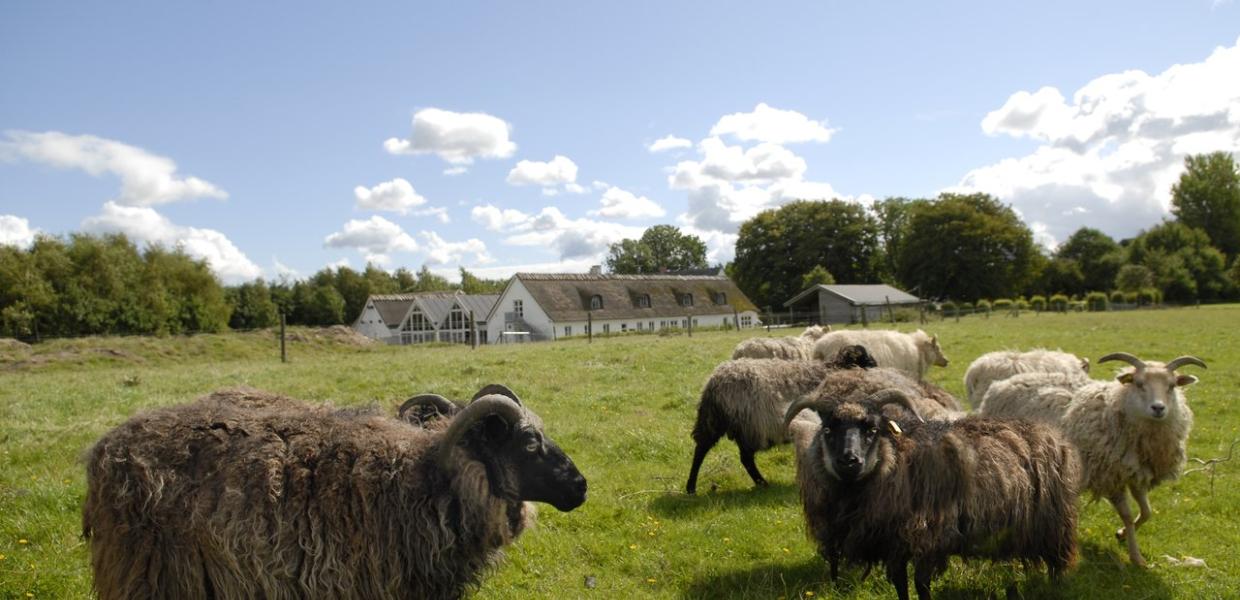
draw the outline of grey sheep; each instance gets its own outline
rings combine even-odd
[[[246,388],[214,393],[190,403],[141,413],[104,435],[87,453],[87,494],[83,512],[83,534],[89,542],[95,589],[101,600],[144,598],[204,599],[209,598],[458,598],[479,579],[533,518],[531,502],[544,502],[568,512],[585,502],[586,482],[569,457],[546,436],[538,416],[503,395],[484,395],[446,421],[419,427],[364,409],[335,409]]]
[[[1079,387],[1058,387],[1047,381],[1032,382],[1015,378],[993,386],[983,402],[982,413],[990,416],[1031,418],[1058,425],[1079,450],[1083,466],[1081,488],[1110,501],[1124,525],[1115,533],[1121,541],[1126,541],[1130,561],[1142,567],[1146,564],[1140,552],[1136,532],[1152,515],[1148,497],[1149,491],[1161,483],[1178,477],[1186,461],[1186,443],[1192,424],[1192,413],[1181,389],[1196,382],[1198,377],[1175,373],[1176,369],[1185,365],[1207,366],[1201,360],[1191,356],[1181,356],[1167,363],[1144,361],[1128,353],[1113,353],[1099,359],[1099,364],[1118,359],[1131,365],[1110,382],[1095,382]],[[1129,491],[1137,502],[1140,512],[1134,520],[1128,500]],[[1017,386],[1032,383],[1023,398],[1018,391],[1010,390],[1013,380]]]
[[[1079,461],[1071,445],[1050,426],[1029,421],[988,419],[974,416],[952,421],[922,421],[912,400],[902,390],[890,389],[867,395],[859,390],[842,396],[814,393],[789,406],[784,421],[790,425],[805,408],[814,410],[822,422],[808,450],[798,456],[798,481],[808,533],[836,578],[840,562],[869,566],[880,564],[902,600],[909,599],[907,563],[914,563],[914,585],[919,599],[929,600],[932,577],[946,570],[950,556],[975,557],[1046,565],[1052,580],[1075,563],[1077,552],[1076,534]],[[906,409],[895,417],[883,408],[893,403]]]

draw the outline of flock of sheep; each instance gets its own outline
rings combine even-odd
[[[568,456],[545,434],[542,422],[511,389],[494,383],[460,404],[434,394],[415,396],[400,406],[396,419],[370,409],[336,409],[247,388],[216,392],[191,403],[141,413],[104,435],[88,452],[83,531],[89,542],[95,590],[102,600],[137,598],[459,598],[529,524],[537,501],[568,512],[586,502],[586,481]],[[767,484],[754,462],[754,453],[789,441],[796,448],[798,484],[808,531],[835,578],[841,565],[882,566],[901,599],[907,599],[909,561],[918,598],[929,598],[931,579],[956,555],[1045,565],[1053,579],[1075,563],[1078,492],[1088,491],[1113,503],[1123,525],[1117,533],[1135,564],[1143,564],[1135,531],[1151,517],[1147,491],[1181,471],[1192,416],[1180,389],[1198,380],[1175,369],[1203,362],[1187,355],[1163,364],[1119,352],[1101,357],[1130,364],[1113,382],[1091,380],[1088,360],[1050,350],[988,353],[971,364],[965,379],[972,415],[951,394],[923,378],[930,367],[948,365],[936,338],[919,332],[837,331],[812,326],[799,337],[747,339],[705,381],[692,434],[696,444],[686,491],[694,494],[703,458],[724,435],[736,442],[742,463],[757,487]],[[1131,492],[1141,511],[1134,520],[1127,498]]]

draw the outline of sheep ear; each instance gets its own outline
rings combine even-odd
[[[1116,376],[1116,381],[1117,381],[1123,384],[1128,384],[1132,383],[1133,379],[1133,372],[1125,372]]]
[[[1196,383],[1198,380],[1197,376],[1182,374],[1177,376],[1176,381],[1176,385],[1180,387],[1184,387]]]
[[[1087,357],[1081,359],[1081,366],[1082,370],[1086,373],[1090,373],[1090,361]]]

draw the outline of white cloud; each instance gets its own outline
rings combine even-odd
[[[664,152],[669,150],[689,148],[693,145],[689,139],[681,138],[673,135],[669,135],[655,141],[647,146],[648,151],[652,153]]]
[[[0,245],[8,245],[23,248],[30,246],[39,231],[30,227],[28,219],[11,215],[0,215]]]
[[[465,255],[473,254],[475,264],[487,264],[494,261],[488,252],[484,242],[475,238],[460,242],[447,242],[434,232],[424,231],[420,233],[425,242],[426,258],[427,263],[439,265],[450,264],[462,264]]]
[[[104,204],[101,214],[86,218],[81,225],[83,231],[90,233],[121,233],[138,242],[155,243],[170,247],[181,246],[189,256],[199,259],[205,259],[215,273],[227,283],[235,283],[254,279],[262,275],[262,270],[245,256],[224,234],[215,230],[177,225],[151,208],[125,206],[109,200]]]
[[[984,133],[1035,139],[1043,143],[1027,156],[1006,159],[968,172],[951,191],[984,191],[1009,202],[1031,222],[1039,225],[1040,242],[1047,246],[1065,238],[1082,225],[1092,226],[1122,238],[1158,222],[1169,211],[1171,186],[1179,177],[1186,154],[1216,151],[1240,152],[1240,76],[1240,40],[1235,46],[1217,49],[1202,62],[1172,66],[1156,76],[1135,70],[1099,76],[1076,91],[1069,102],[1055,87],[1044,87],[1035,92],[1018,91],[981,122]]]
[[[758,181],[797,178],[801,177],[807,168],[806,161],[780,145],[769,143],[761,143],[745,150],[738,146],[729,146],[717,137],[709,137],[698,144],[699,152],[703,154],[703,160],[699,162],[691,161],[684,161],[678,165],[677,169],[693,169],[708,177],[724,181]]]
[[[500,209],[490,204],[473,208],[472,215],[475,221],[490,230],[507,234],[503,241],[507,244],[519,246],[553,248],[559,253],[561,260],[588,257],[598,260],[606,251],[609,245],[625,238],[637,238],[644,232],[644,228],[588,219],[570,219],[555,207],[544,207],[539,213],[531,215],[512,209]]]
[[[583,186],[579,184],[575,183],[569,183],[564,186],[564,190],[569,193],[578,194],[583,194],[587,192],[587,189]]]
[[[525,160],[521,160],[509,173],[506,180],[509,184],[517,186],[526,185],[537,185],[548,187],[576,182],[578,167],[571,159],[557,154],[552,160],[545,162]]]
[[[595,180],[591,183],[591,187],[596,190],[602,190],[611,187],[609,183],[599,180]]]
[[[426,199],[418,193],[407,180],[398,177],[390,181],[380,183],[371,188],[360,186],[355,187],[354,192],[357,208],[381,211],[386,211],[406,215],[414,208],[425,204]]]
[[[443,175],[448,176],[455,176],[463,174],[467,172],[468,168],[464,166],[454,166],[443,170]]]
[[[751,113],[735,113],[723,116],[711,129],[710,135],[715,136],[733,135],[740,140],[767,142],[778,144],[806,142],[828,142],[835,131],[826,126],[826,121],[815,121],[796,111],[776,109],[764,103],[759,103]]]
[[[143,149],[116,141],[89,135],[71,135],[55,131],[42,132],[6,131],[6,140],[0,141],[0,159],[11,160],[23,159],[64,169],[79,169],[93,176],[111,174],[121,179],[121,190],[114,203],[129,206],[150,206],[197,198],[227,198],[227,193],[207,181],[191,176],[178,176],[176,163],[168,158],[150,153]]]
[[[332,269],[338,269],[344,267],[350,267],[351,264],[349,258],[345,257],[335,261],[331,262],[326,265],[327,268]]]
[[[628,191],[615,187],[610,187],[601,197],[601,208],[595,211],[590,211],[590,215],[611,218],[625,218],[629,219],[663,217],[667,212],[659,205],[645,196],[638,196]]]
[[[344,224],[343,231],[332,233],[326,237],[324,243],[326,247],[343,248],[354,248],[367,254],[376,255],[397,251],[404,252],[416,252],[419,248],[418,243],[398,225],[379,216],[373,216],[366,220],[351,220]]]
[[[282,263],[278,258],[273,255],[272,258],[272,262],[273,270],[277,277],[281,279],[288,279],[290,280],[299,278],[300,274],[297,270]]]
[[[516,151],[516,144],[509,139],[510,127],[504,120],[485,113],[460,113],[434,108],[426,108],[415,113],[412,120],[412,134],[405,139],[391,138],[384,142],[385,149],[392,154],[408,154],[413,155],[434,154],[459,168],[472,163],[477,158],[508,158]],[[453,168],[444,174],[460,174]]]

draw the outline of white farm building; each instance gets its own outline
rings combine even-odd
[[[751,327],[759,324],[757,308],[728,277],[715,275],[626,275],[604,274],[595,271],[587,274],[519,273],[510,279],[486,320],[487,338],[491,343],[549,340],[586,335],[591,325],[594,335],[617,334],[632,331],[657,331],[662,329],[695,327]]]
[[[433,293],[375,295],[369,297],[361,313],[354,323],[353,328],[367,337],[398,345],[429,342],[470,343],[476,331],[480,343],[488,343],[485,318],[500,297],[496,295],[469,295],[462,293],[437,292]],[[469,322],[471,313],[475,323]]]

